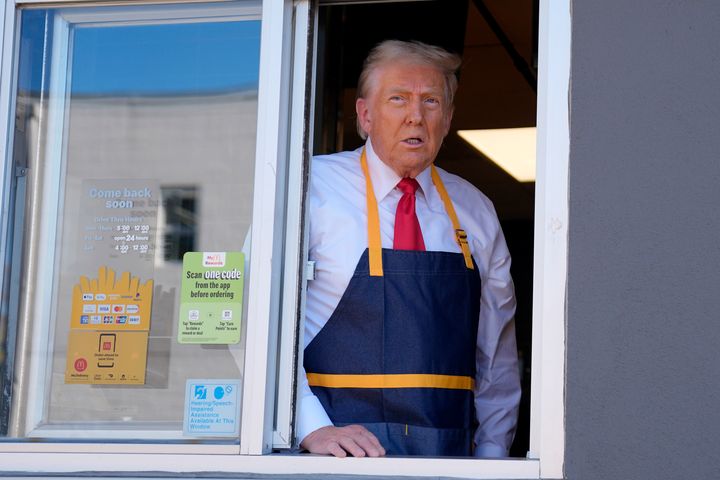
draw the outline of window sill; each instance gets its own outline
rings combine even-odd
[[[162,476],[168,479],[168,474],[177,473],[186,478],[188,473],[206,476],[221,473],[240,473],[268,475],[297,475],[302,474],[431,477],[444,477],[486,479],[539,479],[539,460],[527,459],[507,459],[389,458],[338,458],[300,454],[274,454],[262,456],[214,455],[210,462],[206,454],[127,454],[51,452],[46,449],[29,452],[28,444],[10,451],[11,444],[4,444],[0,459],[4,474],[32,474],[92,472],[99,477],[103,476],[102,472],[112,472],[113,477],[147,475],[147,472],[163,472]],[[122,450],[125,445],[115,445],[116,450]],[[83,448],[79,445],[71,445],[76,449]],[[36,447],[52,445],[35,445]]]

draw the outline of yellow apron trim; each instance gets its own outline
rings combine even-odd
[[[366,181],[366,196],[368,223],[369,270],[369,276],[383,276],[382,255],[382,249],[378,208],[374,192],[369,173],[366,157],[365,148],[363,148],[361,155],[361,164]]]
[[[333,388],[435,388],[465,390],[473,390],[474,384],[474,379],[468,376],[439,375],[429,374],[389,374],[351,375],[307,373],[308,382],[310,386]]]
[[[368,168],[365,147],[361,154],[361,165],[366,181],[366,197],[368,221],[369,276],[383,276],[382,255],[382,249],[378,208]],[[462,251],[466,266],[470,270],[474,269],[466,233],[461,227],[452,202],[434,165],[431,165],[431,174],[432,180],[444,204],[447,213],[452,223],[456,239]]]
[[[467,235],[461,227],[452,202],[434,165],[431,165],[431,176],[434,184],[445,206],[446,211],[450,217],[456,236],[456,240],[461,248],[467,269],[474,269],[470,251],[467,239]]]

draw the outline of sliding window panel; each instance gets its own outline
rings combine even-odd
[[[238,444],[240,436],[248,298],[253,294],[250,282],[250,226],[253,222],[261,26],[259,2],[235,2],[115,7],[28,8],[19,11],[19,41],[13,162],[21,166],[27,188],[17,190],[16,204],[24,206],[23,239],[14,249],[23,252],[23,267],[12,322],[16,327],[11,403],[7,434],[9,438],[99,439]]]

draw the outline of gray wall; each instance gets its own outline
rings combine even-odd
[[[720,2],[716,0],[574,0],[573,5],[570,182],[570,210],[567,357],[567,423],[566,474],[568,479],[720,479],[720,327],[720,67]]]

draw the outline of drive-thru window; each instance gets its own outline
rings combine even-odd
[[[532,91],[518,110],[499,119],[491,113],[473,124],[476,95],[493,84],[461,70],[460,119],[442,166],[478,178],[479,188],[502,191],[501,182],[482,185],[482,178],[505,178],[525,204],[506,203],[506,227],[524,240],[527,283],[524,361],[527,382],[523,388],[527,406],[514,457],[500,460],[431,458],[334,459],[300,453],[294,433],[305,286],[314,273],[307,259],[305,197],[312,154],[355,147],[349,114],[358,60],[369,39],[353,43],[342,29],[357,29],[374,17],[414,10],[418,18],[434,8],[467,32],[454,33],[460,50],[481,41],[480,22],[502,38],[502,17],[492,17],[492,2],[371,2],[284,0],[178,1],[5,1],[3,9],[0,102],[2,141],[0,255],[4,262],[0,319],[0,462],[4,471],[335,473],[377,475],[438,475],[477,478],[554,478],[562,476],[563,453],[564,315],[570,18],[568,1],[516,2],[538,29],[526,46],[537,53],[537,102]],[[453,164],[452,155],[473,148],[465,141],[471,130],[536,129],[537,171],[534,184],[482,167]],[[449,33],[431,35],[405,26],[398,35],[454,45]],[[506,37],[496,51],[513,59],[516,68],[520,54]],[[392,36],[392,22],[378,22],[374,35]]]

